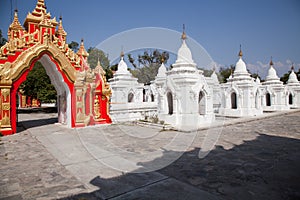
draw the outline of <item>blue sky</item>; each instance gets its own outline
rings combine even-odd
[[[47,7],[53,17],[63,16],[63,25],[68,34],[68,42],[75,41],[79,42],[81,38],[84,38],[86,48],[97,45],[111,36],[130,29],[145,27],[161,27],[181,32],[183,23],[185,24],[188,37],[193,39],[202,45],[216,63],[221,66],[233,64],[237,61],[237,54],[239,50],[239,45],[242,44],[244,59],[249,69],[253,72],[259,71],[263,77],[267,71],[271,55],[280,76],[291,67],[291,62],[295,63],[296,71],[300,66],[300,1],[296,0],[199,0],[186,0],[182,1],[160,0],[143,1],[131,0],[126,1],[118,0],[45,0]],[[28,0],[24,1],[18,0],[0,0],[0,28],[5,34],[11,21],[11,1],[13,10],[16,6],[19,11],[19,18],[22,24],[27,13],[33,11],[37,0]]]

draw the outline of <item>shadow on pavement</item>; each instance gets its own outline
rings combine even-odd
[[[230,149],[226,150],[222,146],[218,146],[213,150],[203,159],[198,158],[199,148],[185,153],[177,160],[168,166],[155,172],[143,173],[130,173],[117,177],[109,179],[105,179],[98,176],[89,182],[100,189],[90,193],[84,193],[62,198],[65,200],[82,199],[190,199],[210,199],[208,196],[201,196],[201,191],[205,191],[215,197],[211,199],[268,199],[276,200],[283,199],[300,199],[300,140],[289,138],[260,134],[255,140],[247,141]],[[140,164],[143,168],[148,168],[164,159],[168,159],[168,155],[173,152],[166,151],[163,156],[150,162]],[[150,183],[148,177],[154,176],[154,174],[164,175],[164,179]]]
[[[58,118],[57,117],[49,116],[49,118],[34,119],[24,120],[21,121],[17,120],[17,131],[18,133],[30,128],[44,126],[44,125],[53,124],[58,122]],[[17,110],[18,114],[30,114],[30,113],[34,114],[41,113],[46,114],[57,113],[57,108],[55,107],[41,107],[37,108],[24,108],[20,109],[20,108]]]

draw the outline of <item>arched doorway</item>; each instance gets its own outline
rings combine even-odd
[[[171,115],[173,114],[173,97],[171,92],[168,92],[167,95],[168,110],[168,114]]]
[[[151,102],[154,102],[155,101],[155,97],[154,94],[151,93]]]
[[[237,96],[235,92],[232,92],[231,95],[231,108],[233,109],[237,109]]]
[[[198,111],[200,115],[205,115],[206,113],[206,104],[205,93],[202,91],[199,92],[198,107]]]
[[[73,90],[72,82],[70,82],[64,74],[59,69],[58,63],[53,58],[50,52],[44,51],[40,55],[40,56],[32,60],[30,65],[28,69],[24,72],[20,74],[18,78],[12,85],[11,95],[17,94],[19,86],[25,81],[28,74],[32,69],[35,63],[38,61],[42,64],[45,69],[47,74],[56,90],[58,99],[57,98],[58,105],[57,103],[58,111],[58,122],[66,125],[69,127],[74,127],[74,119],[72,125],[71,100],[71,94],[70,90],[74,91]],[[17,115],[15,106],[11,106],[11,115],[15,116]],[[16,105],[15,99],[11,98],[11,105]],[[14,125],[14,119],[12,119],[12,125]]]
[[[133,92],[130,92],[128,95],[128,103],[130,103],[134,101],[134,96]]]
[[[288,99],[289,97],[289,105],[292,105],[293,103],[293,96],[290,92]]]
[[[266,93],[266,106],[271,106],[271,97],[270,93]]]

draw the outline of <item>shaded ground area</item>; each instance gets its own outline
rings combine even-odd
[[[78,131],[67,129],[55,124],[47,124],[47,120],[52,123],[55,118],[54,114],[44,116],[40,114],[31,117],[32,122],[28,123],[28,117],[27,113],[21,117],[24,122],[24,130],[18,134],[2,138],[0,149],[0,187],[0,199],[276,199],[300,199],[300,126],[299,121],[300,111],[244,123],[240,123],[216,129],[215,132],[222,131],[214,149],[204,158],[199,159],[198,155],[202,144],[208,131],[204,130],[198,132],[193,142],[185,152],[178,152],[165,148],[165,141],[170,140],[175,133],[166,131],[157,133],[151,129],[147,129],[136,126],[110,126],[82,129]],[[120,162],[120,168],[124,166],[138,165],[144,169],[150,169],[158,163],[162,163],[178,154],[182,154],[177,160],[166,166],[153,172],[133,173],[136,171],[122,172],[105,166],[102,162],[115,160]],[[145,152],[153,152],[158,149],[162,150],[153,159],[147,158]],[[130,157],[122,151],[137,153],[136,159]],[[132,130],[145,137],[138,137],[127,133],[135,134]],[[113,153],[116,147],[122,150],[119,154]],[[146,139],[147,134],[152,136]],[[108,139],[111,143],[104,142]],[[214,134],[214,128],[210,130]]]

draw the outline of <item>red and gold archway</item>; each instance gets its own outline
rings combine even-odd
[[[0,50],[0,132],[4,135],[12,134],[16,132],[16,94],[19,86],[25,80],[28,73],[33,67],[35,62],[39,60],[45,68],[58,93],[58,100],[61,99],[59,111],[66,115],[68,127],[80,127],[97,124],[106,123],[112,123],[108,113],[108,103],[111,92],[110,88],[105,79],[105,72],[99,64],[95,69],[91,69],[87,63],[88,54],[85,49],[82,40],[79,51],[75,53],[67,46],[66,39],[67,35],[62,26],[62,18],[58,23],[55,18],[51,19],[50,13],[47,13],[44,0],[38,0],[35,8],[33,12],[28,14],[24,23],[24,27],[19,23],[17,11],[15,11],[14,19],[8,30],[8,41]]]

